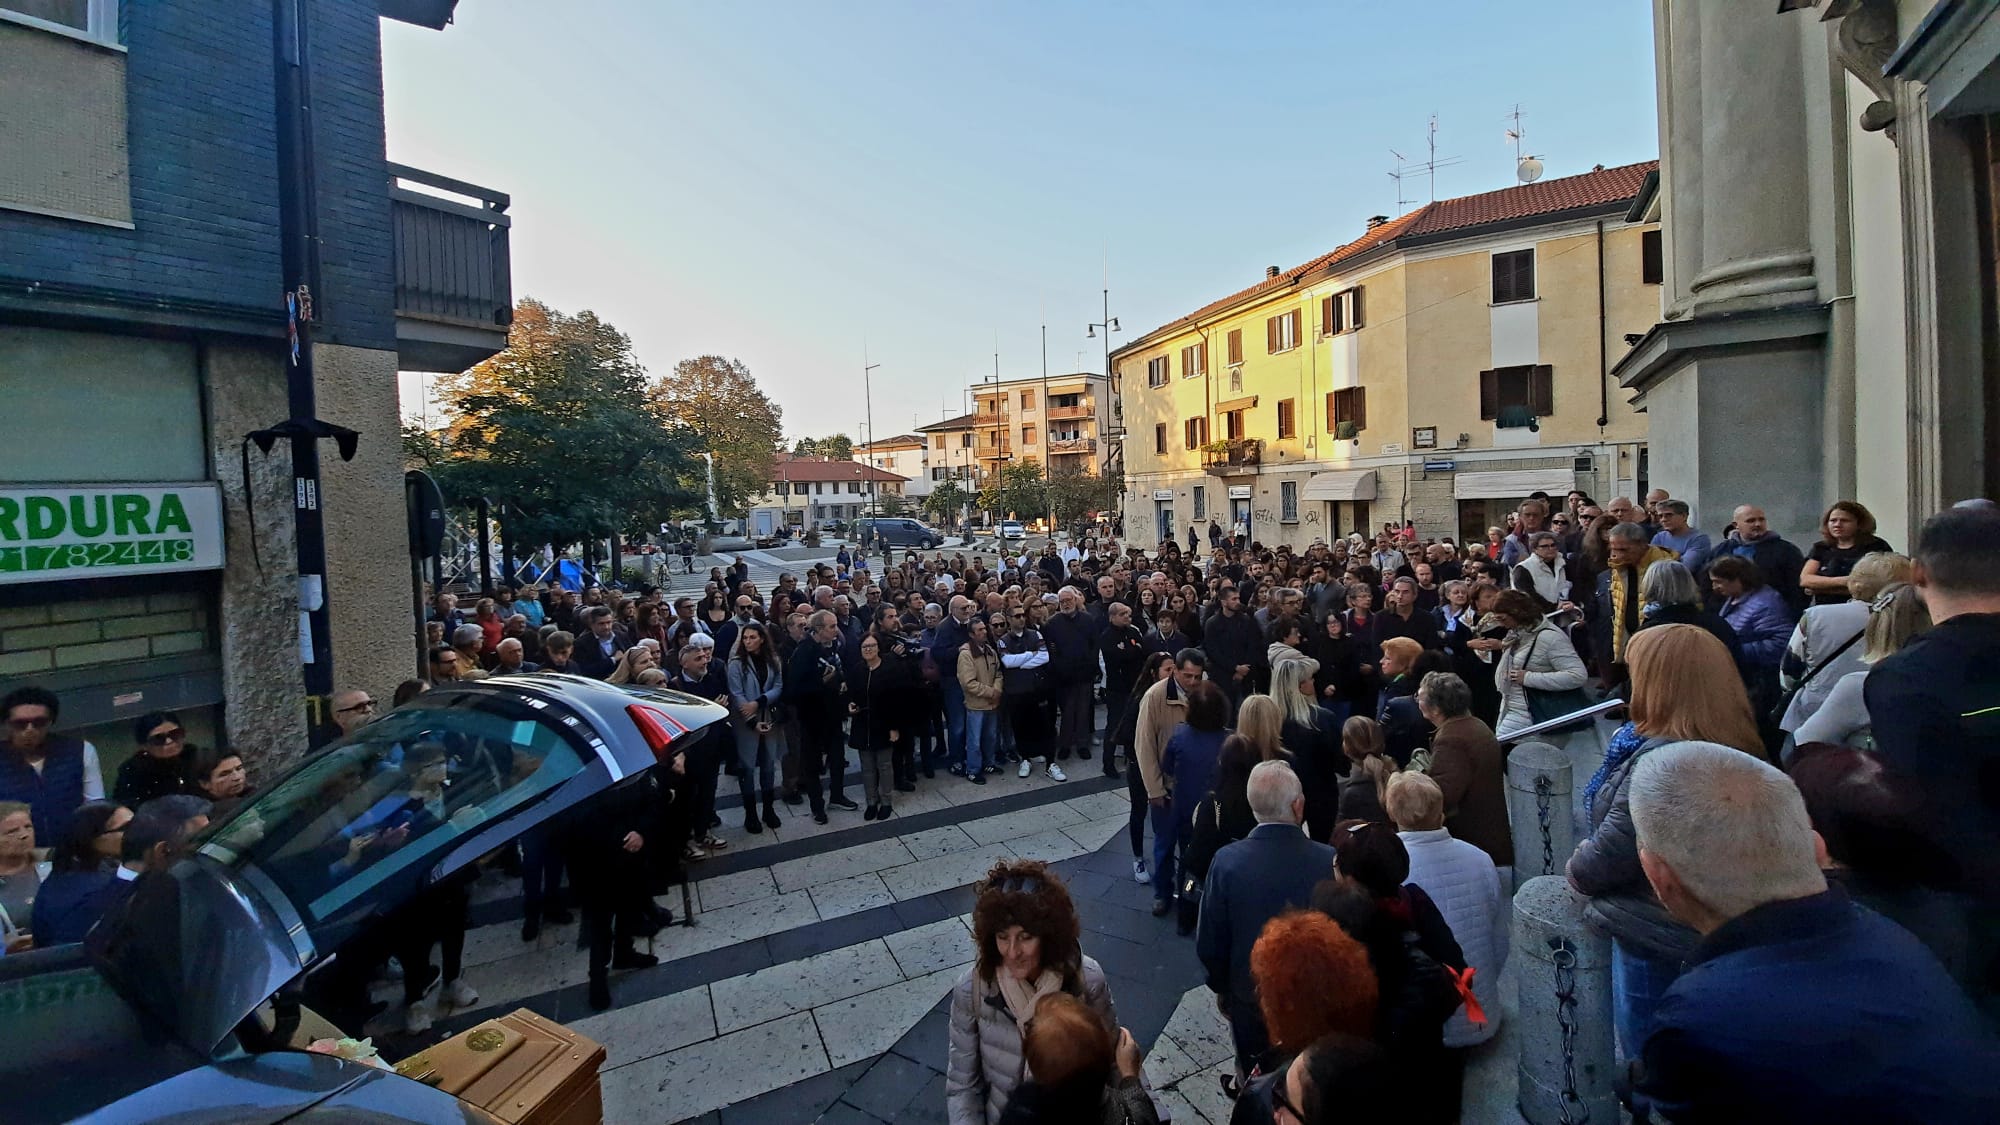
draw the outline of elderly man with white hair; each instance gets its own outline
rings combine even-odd
[[[1645,1044],[1637,1096],[1674,1122],[1801,1121],[2000,1122],[2000,1042],[1932,954],[1911,934],[1830,888],[1821,870],[1827,859],[1798,789],[1781,771],[1735,749],[1704,742],[1681,742],[1656,749],[1639,760],[1631,786],[1630,805],[1645,875],[1668,910],[1703,934],[1686,970],[1665,992]]]
[[[1267,922],[1286,911],[1308,906],[1315,885],[1330,874],[1335,852],[1330,846],[1310,840],[1303,831],[1304,794],[1298,777],[1287,763],[1267,760],[1251,769],[1246,795],[1257,824],[1246,838],[1224,846],[1216,854],[1206,879],[1196,934],[1196,951],[1207,972],[1207,983],[1230,1020],[1239,1071],[1246,1076],[1270,1048],[1250,969],[1251,950]]]

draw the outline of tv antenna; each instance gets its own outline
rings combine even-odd
[[[1428,119],[1427,140],[1428,159],[1421,163],[1412,164],[1400,153],[1392,149],[1391,154],[1396,161],[1396,168],[1388,174],[1396,184],[1398,213],[1418,201],[1406,197],[1404,191],[1404,179],[1420,175],[1426,177],[1429,202],[1436,202],[1435,175],[1437,169],[1463,163],[1463,159],[1458,157],[1438,158],[1436,151],[1436,139],[1438,128],[1438,117],[1434,112]]]
[[[1517,102],[1508,118],[1512,122],[1504,136],[1514,145],[1517,178],[1522,185],[1534,182],[1543,174],[1544,166],[1541,157],[1524,152],[1524,141],[1525,131],[1521,123],[1523,114],[1520,106]]]

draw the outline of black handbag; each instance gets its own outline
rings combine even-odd
[[[1591,706],[1592,700],[1580,687],[1559,691],[1532,688],[1523,683],[1522,689],[1527,701],[1531,718],[1537,724],[1564,717]],[[1524,668],[1539,641],[1539,629],[1520,664]]]
[[[1788,690],[1780,691],[1773,707],[1768,715],[1768,721],[1774,724],[1781,723],[1795,697],[1816,677],[1863,637],[1866,631],[1865,626],[1818,663],[1810,667],[1795,685]]]

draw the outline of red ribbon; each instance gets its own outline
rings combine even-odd
[[[1483,1025],[1486,1021],[1486,1016],[1473,991],[1472,982],[1476,972],[1475,968],[1469,966],[1462,971],[1454,972],[1446,968],[1447,973],[1460,994],[1467,1019],[1474,1024]]]

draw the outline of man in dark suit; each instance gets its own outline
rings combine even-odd
[[[1249,803],[1258,823],[1247,838],[1227,845],[1215,853],[1205,885],[1196,935],[1196,951],[1207,972],[1207,985],[1217,993],[1230,1021],[1239,1070],[1246,1075],[1270,1048],[1250,969],[1251,950],[1267,922],[1287,910],[1308,905],[1314,885],[1331,874],[1335,852],[1330,846],[1312,841],[1303,832],[1304,797],[1300,781],[1289,765],[1271,760],[1253,768],[1247,787]]]
[[[607,679],[616,668],[623,653],[631,646],[624,634],[618,630],[611,609],[596,605],[578,613],[588,622],[588,631],[578,638],[574,647],[574,661],[580,674],[599,680]]]

